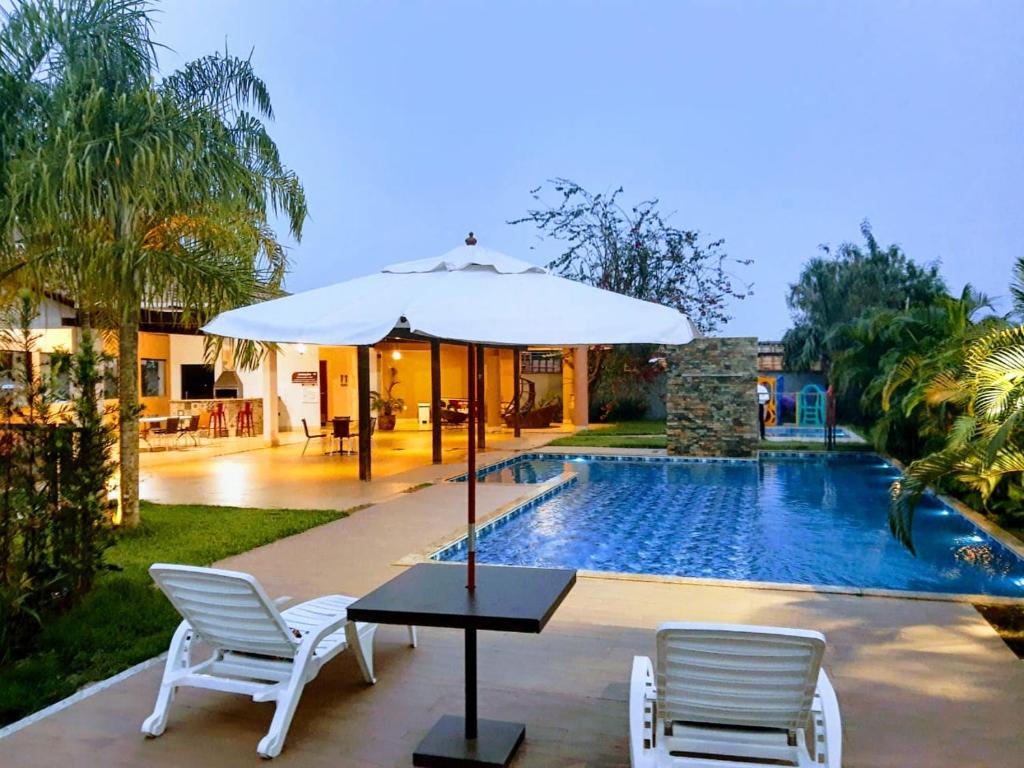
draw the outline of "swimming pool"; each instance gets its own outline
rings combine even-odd
[[[542,500],[525,505],[480,531],[477,560],[483,563],[574,568],[600,571],[865,588],[1024,597],[1024,560],[958,513],[930,496],[923,499],[916,514],[913,535],[918,554],[915,558],[893,539],[887,527],[888,492],[899,471],[872,454],[763,458],[759,460],[682,460],[666,458],[577,457],[530,454],[480,470],[483,482],[542,482],[564,474],[577,476],[579,481]],[[464,544],[460,542],[433,555],[438,560],[464,561]]]

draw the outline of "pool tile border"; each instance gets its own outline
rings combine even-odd
[[[543,459],[569,461],[580,460],[602,462],[625,462],[699,464],[749,464],[758,462],[759,457],[711,457],[665,456],[611,454],[593,454],[544,451],[529,451],[477,468],[478,480],[484,476],[525,460]],[[468,477],[468,471],[446,478],[445,482],[465,482]],[[781,452],[770,452],[781,456],[806,454],[815,452]],[[844,454],[858,455],[860,452],[844,452]]]

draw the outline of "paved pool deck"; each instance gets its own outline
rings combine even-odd
[[[844,764],[847,768],[944,767],[1001,768],[1024,765],[1024,667],[970,605],[948,602],[582,577],[541,636],[480,633],[480,715],[526,722],[528,736],[514,766],[628,766],[626,699],[632,655],[654,653],[654,628],[665,619],[784,625],[822,630],[829,640],[825,663],[838,694],[844,722]],[[415,745],[441,714],[462,711],[462,637],[451,630],[421,629],[419,649],[407,648],[403,628],[382,626],[376,642],[377,685],[365,686],[351,654],[341,654],[306,690],[282,754],[274,765],[343,768],[409,766]],[[156,665],[0,740],[0,764],[6,768],[50,766],[261,766],[255,748],[272,716],[273,706],[226,694],[185,689],[178,694],[165,735],[145,740],[138,728],[151,709],[162,669]],[[348,517],[223,561],[220,565],[256,573],[271,594],[306,598],[332,591],[360,595],[400,572],[399,560],[447,537],[465,523],[465,486],[439,483],[412,493],[400,493]],[[523,487],[483,484],[478,487],[480,512],[495,511],[522,496]],[[457,473],[459,465],[451,464],[423,474],[436,480]]]

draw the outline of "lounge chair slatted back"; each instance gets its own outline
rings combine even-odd
[[[741,628],[702,624],[673,623],[662,625],[657,632],[657,703],[659,714],[666,724],[682,722],[791,730],[808,726],[825,645],[824,635],[813,631],[752,626]]]
[[[181,615],[189,621],[195,631],[211,645],[235,651],[275,657],[293,658],[297,650],[298,643],[273,603],[253,577],[243,573],[213,569],[196,569],[184,566],[158,564],[150,568],[151,575]]]

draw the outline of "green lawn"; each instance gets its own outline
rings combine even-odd
[[[574,435],[555,439],[548,445],[555,446],[623,448],[666,448],[665,420],[641,420],[604,424],[594,424],[588,429],[582,430]]]
[[[587,434],[558,438],[552,441],[547,445],[554,446],[620,448],[666,448],[667,438],[663,435],[653,435],[649,436],[639,435],[606,435]]]
[[[614,435],[666,435],[666,421],[662,420],[646,420],[626,421],[603,424],[599,423],[591,424],[589,429],[581,430],[577,436]]]
[[[29,656],[0,668],[0,725],[12,722],[71,694],[88,682],[101,680],[166,650],[179,617],[149,578],[147,568],[156,561],[204,565],[345,516],[350,510],[265,510],[207,506],[143,504],[139,528],[122,534],[106,554],[106,561],[122,570],[103,573],[84,601],[65,614],[46,621],[39,631],[37,650]]]

